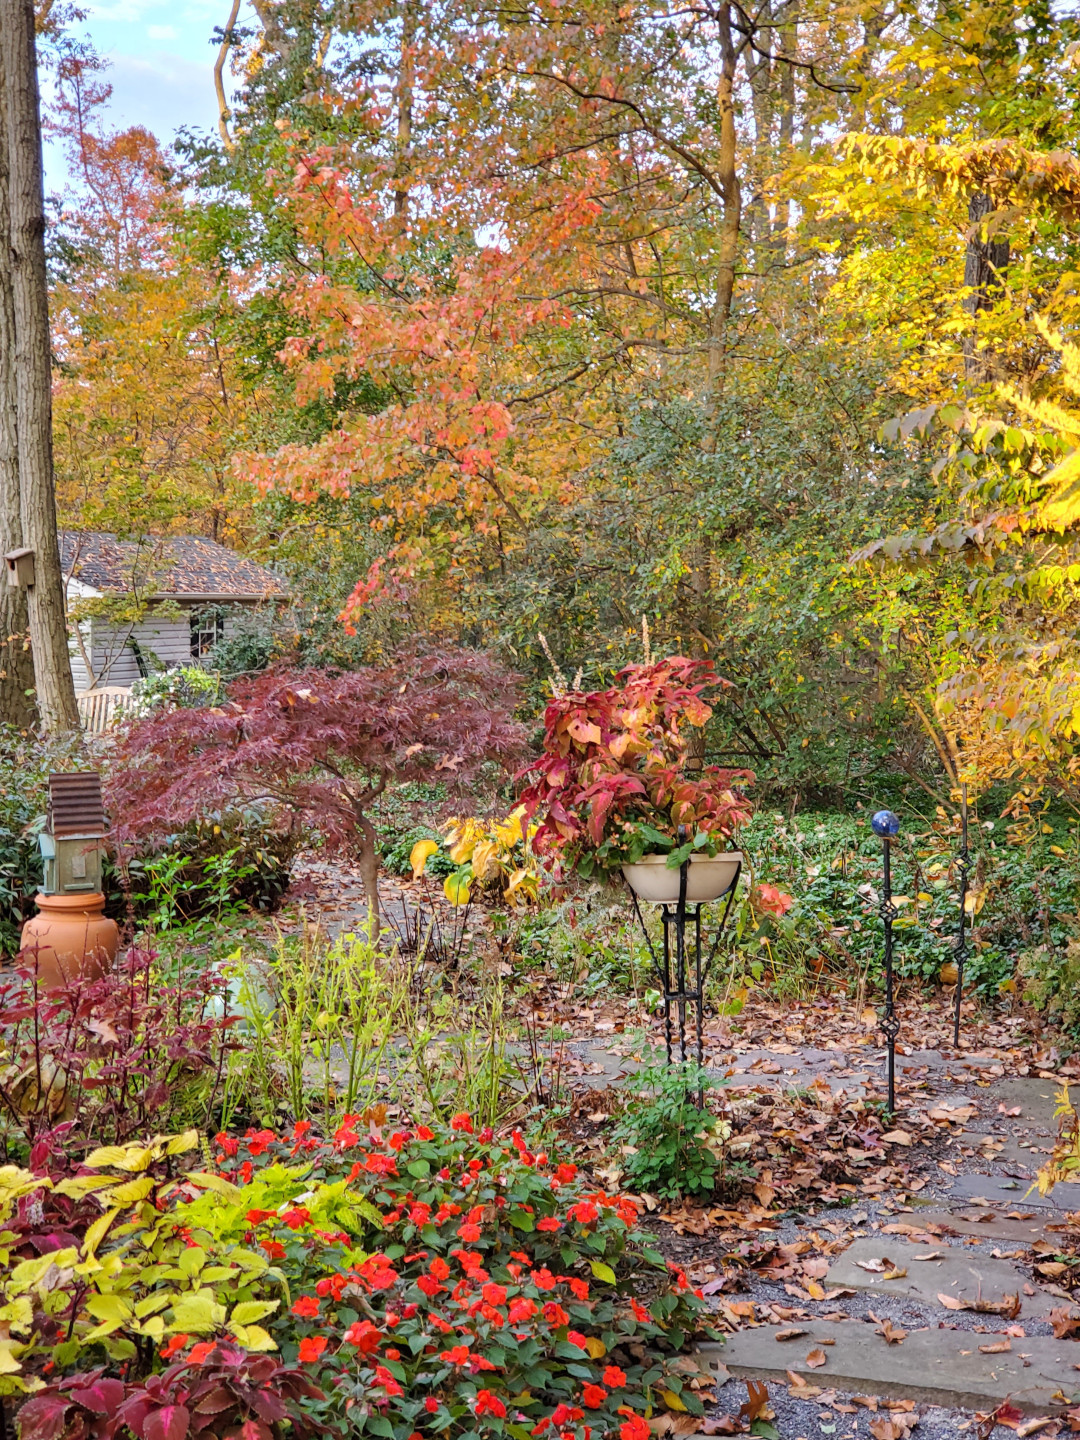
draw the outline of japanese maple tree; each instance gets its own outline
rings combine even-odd
[[[350,671],[279,669],[230,685],[227,703],[211,709],[177,709],[155,714],[129,728],[121,741],[107,792],[115,839],[122,848],[164,836],[206,814],[233,805],[270,804],[284,826],[305,826],[318,835],[325,850],[355,852],[376,927],[379,913],[377,836],[369,808],[390,787],[411,781],[445,780],[450,786],[466,786],[488,762],[508,763],[522,758],[525,730],[511,718],[517,698],[517,678],[483,652],[446,647],[398,654],[387,665]]]
[[[619,673],[614,687],[592,693],[572,692],[556,695],[545,709],[544,755],[523,773],[533,777],[521,796],[528,817],[541,817],[533,847],[541,854],[563,862],[583,875],[610,873],[648,853],[668,853],[668,865],[677,866],[693,852],[715,855],[751,809],[736,784],[754,779],[750,771],[705,766],[688,772],[691,731],[704,727],[713,712],[707,696],[725,686],[710,663],[676,656],[651,664],[629,666]]]

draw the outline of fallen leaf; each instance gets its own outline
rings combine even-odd
[[[822,1367],[827,1363],[827,1357],[823,1349],[818,1348],[811,1351],[806,1357],[806,1363],[809,1368],[814,1369]]]
[[[981,1295],[972,1301],[965,1301],[939,1292],[937,1298],[945,1308],[955,1311],[970,1311],[974,1313],[999,1315],[1007,1319],[1014,1319],[1020,1314],[1021,1302],[1018,1294],[1008,1294],[998,1301],[982,1300]]]
[[[1074,1338],[1080,1328],[1080,1315],[1073,1314],[1070,1307],[1059,1307],[1051,1310],[1048,1317],[1049,1321],[1052,1325],[1055,1338]]]
[[[886,1281],[894,1280],[907,1277],[908,1272],[906,1268],[896,1267],[883,1273],[882,1279]]]
[[[872,1310],[868,1310],[868,1314],[876,1327],[873,1335],[880,1335],[888,1345],[902,1345],[907,1338],[907,1331],[901,1331],[888,1319],[884,1320],[878,1319]]]
[[[1011,1352],[1011,1341],[1007,1338],[987,1345],[979,1345],[979,1353],[986,1354],[997,1354]]]
[[[736,1435],[744,1432],[740,1421],[729,1415],[724,1415],[705,1419],[698,1422],[698,1431],[705,1435]]]
[[[748,1399],[740,1406],[739,1416],[752,1423],[759,1418],[768,1418],[766,1413],[768,1409],[768,1393],[767,1386],[762,1382],[746,1380]]]
[[[932,1251],[914,1255],[914,1260],[924,1262],[937,1260],[944,1257],[944,1252],[938,1251]]]
[[[813,1386],[803,1377],[788,1369],[787,1374],[789,1382],[789,1391],[795,1398],[808,1399],[819,1396],[823,1393],[820,1387]]]
[[[810,1298],[816,1301],[820,1301],[826,1299],[826,1293],[821,1284],[814,1280],[807,1280],[805,1288]]]
[[[1055,1419],[1051,1417],[1039,1417],[1020,1425],[1017,1429],[1017,1437],[1025,1437],[1033,1435],[1055,1423]]]
[[[804,1328],[789,1328],[775,1332],[774,1339],[780,1342],[789,1341],[805,1335],[809,1332]]]
[[[884,1143],[888,1143],[899,1144],[903,1146],[910,1146],[913,1142],[912,1136],[907,1132],[901,1129],[897,1129],[885,1133],[881,1138]]]

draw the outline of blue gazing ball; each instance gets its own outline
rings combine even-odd
[[[900,819],[894,812],[887,810],[882,810],[875,813],[871,820],[871,826],[875,834],[882,837],[890,837],[898,834],[900,827]]]

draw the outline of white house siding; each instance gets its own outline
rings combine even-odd
[[[71,667],[75,691],[80,692],[91,688],[90,681],[85,664],[82,657],[82,652],[74,639],[69,639],[69,648],[71,656]],[[91,634],[92,624],[91,620],[84,620],[79,626],[83,639],[84,645],[88,654],[92,653],[92,639]]]
[[[110,626],[96,619],[93,626],[93,662],[100,684],[128,686],[140,677],[140,670],[130,642],[134,639],[145,656],[153,656],[164,667],[191,663],[191,638],[189,617],[185,614],[182,618],[174,620],[149,620],[129,630],[129,626]],[[112,660],[107,676],[101,673]]]

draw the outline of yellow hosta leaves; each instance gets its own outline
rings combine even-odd
[[[414,844],[410,852],[409,863],[415,880],[421,877],[425,871],[427,862],[433,854],[437,853],[440,847],[437,841],[430,839],[423,839]]]
[[[471,889],[467,880],[461,875],[456,873],[445,877],[443,888],[445,895],[450,904],[456,907],[467,904],[471,896]]]
[[[667,1389],[659,1389],[659,1393],[665,1404],[670,1410],[683,1413],[687,1412],[687,1407],[680,1397],[674,1391]]]
[[[498,841],[493,839],[485,839],[476,843],[471,856],[473,872],[476,878],[481,881],[485,880],[491,872],[499,849]]]

